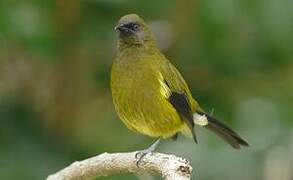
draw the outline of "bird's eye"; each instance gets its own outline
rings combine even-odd
[[[134,24],[133,26],[133,30],[137,31],[138,29],[139,31],[139,25],[138,24]]]

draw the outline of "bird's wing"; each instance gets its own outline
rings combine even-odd
[[[243,139],[235,132],[231,129],[202,110],[197,103],[193,98],[185,81],[181,75],[175,67],[169,62],[166,63],[168,64],[163,66],[162,75],[166,88],[169,92],[167,97],[168,101],[172,104],[180,116],[183,121],[187,124],[191,132],[195,142],[197,142],[196,137],[194,130],[194,123],[199,124],[194,121],[196,119],[193,115],[204,117],[208,122],[204,126],[218,135],[231,145],[234,148],[238,149],[242,146],[249,146],[247,142]]]
[[[190,91],[187,84],[180,73],[179,72],[170,62],[166,61],[161,70],[162,74],[163,82],[162,80],[161,85],[165,87],[162,89],[169,92],[164,94],[168,96],[166,97],[176,110],[178,114],[179,114],[181,118],[188,126],[191,131],[194,140],[197,142],[196,136],[194,130],[194,126],[193,113],[197,105],[197,104],[193,99]]]

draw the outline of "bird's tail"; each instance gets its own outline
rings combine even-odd
[[[228,143],[234,148],[236,149],[240,149],[241,146],[249,146],[249,144],[243,139],[234,131],[216,119],[209,115],[203,112],[197,111],[196,114],[202,116],[200,117],[204,117],[199,123],[205,124],[202,126],[210,130],[219,136]],[[196,121],[195,119],[195,124],[199,124]],[[206,121],[206,123],[202,123],[205,122],[204,120],[204,118]]]

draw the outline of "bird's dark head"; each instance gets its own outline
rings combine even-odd
[[[143,45],[142,46],[150,44],[154,44],[155,42],[153,35],[151,31],[142,18],[135,14],[129,14],[120,18],[119,22],[115,28],[119,36],[119,40],[118,42],[119,46],[132,46],[134,45],[139,46]]]

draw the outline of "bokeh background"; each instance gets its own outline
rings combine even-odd
[[[199,144],[197,145],[190,139],[180,136],[177,141],[165,140],[157,151],[173,153],[191,160],[194,170],[193,179],[218,180],[293,180],[293,19],[293,0],[199,0],[195,1],[157,0],[136,1],[132,0],[28,0],[24,1],[14,0],[0,0],[0,6],[0,179],[16,180],[21,179],[40,180],[73,162],[104,152],[117,152],[143,149],[152,143],[153,139],[129,131],[118,118],[113,107],[109,85],[111,64],[116,52],[116,35],[113,28],[120,16],[134,12],[145,18],[155,32],[161,49],[183,74],[194,95],[207,112],[211,112],[240,133],[252,146],[237,152],[215,136],[198,128]],[[148,175],[140,177],[129,174],[103,178],[108,180],[129,179],[159,179]]]

